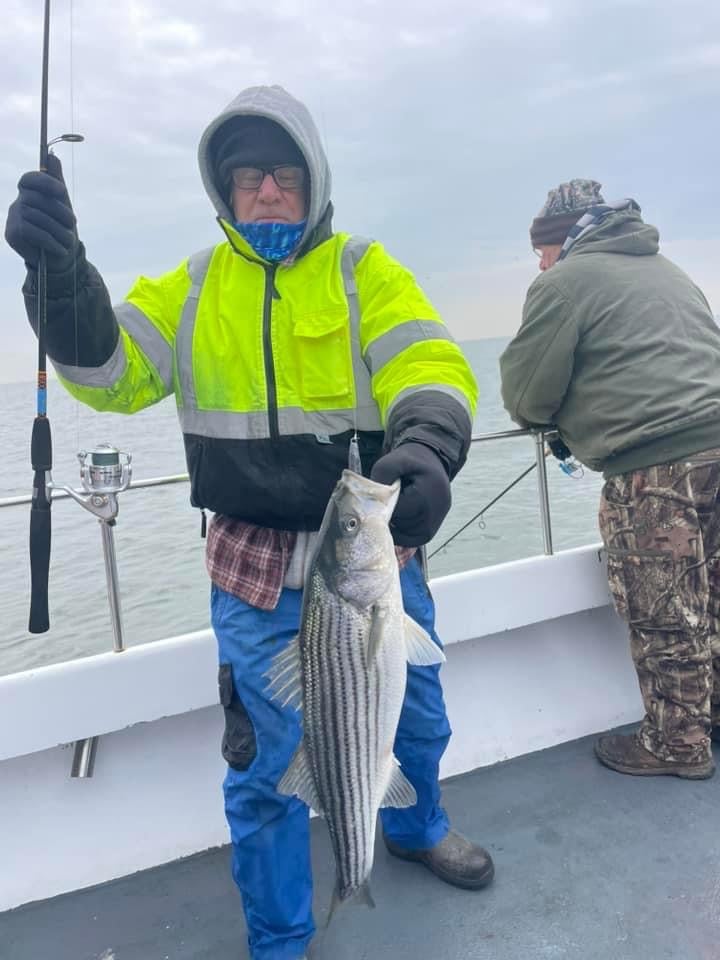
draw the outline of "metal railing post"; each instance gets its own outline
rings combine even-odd
[[[106,580],[113,635],[113,646],[114,652],[122,652],[124,648],[117,565],[113,534],[114,519],[107,521],[99,520],[101,528],[106,575]]]
[[[97,736],[88,738],[74,742],[73,756],[71,768],[71,777],[80,779],[91,778],[94,772],[94,767],[98,738]]]
[[[539,500],[544,551],[545,555],[552,555],[553,551],[548,486],[546,464],[544,431],[540,430],[534,434],[536,456]]]

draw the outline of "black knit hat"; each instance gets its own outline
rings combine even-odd
[[[251,116],[233,117],[220,127],[214,136],[211,149],[214,155],[213,166],[216,172],[216,182],[224,194],[229,193],[232,170],[240,166],[263,166],[287,163],[307,167],[303,154],[291,136],[277,123],[265,117]]]
[[[600,192],[601,184],[597,181],[586,179],[575,179],[560,185],[549,192],[545,203],[532,223],[530,230],[531,243],[533,247],[563,244],[570,230],[585,212],[592,207],[605,202]]]

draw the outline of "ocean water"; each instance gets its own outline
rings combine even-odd
[[[99,521],[71,500],[57,500],[52,507],[53,534],[50,576],[50,631],[37,636],[26,632],[29,607],[28,504],[0,509],[0,675],[112,649],[112,631],[106,589]],[[185,483],[123,492],[115,533],[125,645],[148,642],[208,626],[209,583],[204,564],[204,542],[200,536],[200,514],[189,505],[189,485]],[[182,441],[172,398],[136,415],[99,414],[73,401],[56,382],[49,386],[48,410],[53,436],[53,480],[79,488],[78,452],[105,440],[132,454],[135,480],[185,472]],[[536,474],[534,470],[485,514],[429,561],[432,577],[543,553]],[[515,438],[473,444],[466,466],[453,483],[453,508],[427,552],[431,553],[476,514],[535,459],[533,439]],[[30,438],[35,406],[34,383],[0,384],[0,499],[31,492]],[[554,548],[558,550],[597,542],[597,507],[601,476],[587,472],[579,479],[567,478],[553,458],[547,459]],[[514,428],[500,401],[498,358],[508,340],[501,338],[462,344],[480,385],[480,399],[474,434],[495,432]]]

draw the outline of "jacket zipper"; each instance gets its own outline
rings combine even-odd
[[[264,364],[267,389],[267,399],[270,436],[273,440],[280,438],[276,380],[272,349],[271,327],[272,315],[272,299],[279,299],[279,295],[275,287],[275,279],[276,265],[265,266],[265,282],[263,312],[263,332]]]

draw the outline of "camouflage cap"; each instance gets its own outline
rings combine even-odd
[[[600,190],[602,185],[594,180],[577,178],[561,184],[548,192],[546,201],[531,225],[530,232],[531,243],[533,247],[544,245],[562,244],[566,238],[570,229],[587,209],[605,202]]]

